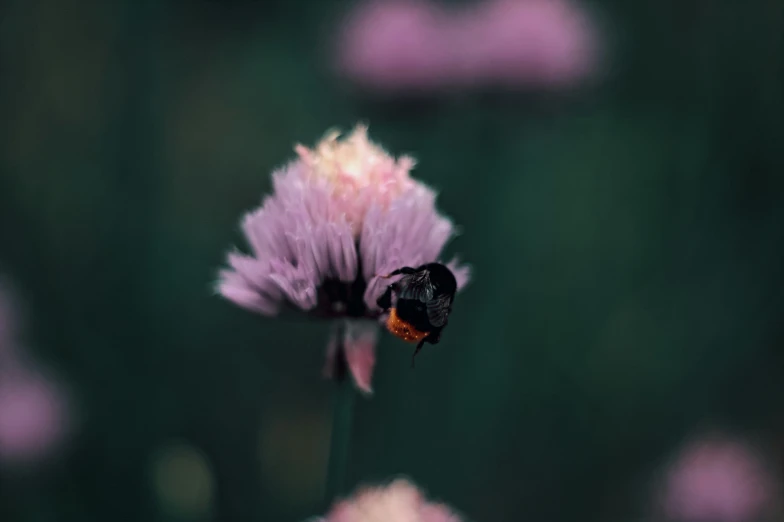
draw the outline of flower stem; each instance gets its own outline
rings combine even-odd
[[[328,507],[334,502],[336,498],[346,493],[346,480],[349,456],[350,440],[352,428],[355,397],[352,380],[349,374],[344,348],[341,344],[338,348],[335,359],[336,368],[334,373],[337,389],[334,398],[332,429],[325,490],[325,503]]]

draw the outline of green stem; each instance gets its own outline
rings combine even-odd
[[[337,382],[337,389],[334,398],[334,404],[331,439],[325,490],[325,503],[328,507],[339,497],[346,494],[348,461],[354,409],[355,393],[352,380],[349,374],[348,367],[343,347],[339,345],[335,361],[336,365],[335,378]]]

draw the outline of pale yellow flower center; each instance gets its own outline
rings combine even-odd
[[[380,147],[369,140],[366,127],[360,125],[350,134],[341,140],[339,131],[331,131],[312,150],[298,144],[295,149],[308,169],[307,174],[311,180],[325,180],[332,186],[332,195],[337,208],[345,216],[357,233],[365,214],[371,205],[378,205],[385,208],[396,198],[411,187],[415,183],[411,178],[409,173],[414,164],[413,158],[405,156],[396,160]]]
[[[399,480],[386,487],[368,489],[359,493],[348,505],[348,509],[344,512],[346,516],[339,521],[342,522],[423,522],[421,510],[426,504],[420,493],[411,485]]]

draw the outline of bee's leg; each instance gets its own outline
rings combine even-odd
[[[436,328],[420,341],[417,346],[412,356],[412,361],[411,368],[414,368],[414,360],[416,356],[421,350],[426,342],[434,345],[440,343],[441,332],[443,328]]]
[[[431,331],[427,337],[423,340],[434,345],[440,343],[441,333],[444,327],[440,327]]]
[[[416,269],[409,267],[403,267],[394,271],[389,274],[378,276],[384,278],[390,278],[400,274],[406,275],[410,275],[416,273]]]
[[[391,306],[392,291],[396,289],[394,284],[388,286],[385,292],[377,300],[377,305],[384,311],[388,310]]]
[[[427,339],[427,337],[425,337],[418,343],[412,356],[411,364],[411,368],[414,369],[415,367],[415,359],[416,355],[420,352],[423,347],[424,344]]]

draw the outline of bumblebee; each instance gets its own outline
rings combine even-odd
[[[439,263],[429,263],[416,268],[404,267],[382,277],[389,278],[403,274],[402,278],[387,287],[386,291],[377,301],[378,306],[385,312],[389,312],[386,324],[388,331],[405,342],[418,343],[412,356],[411,368],[414,368],[414,359],[425,343],[436,344],[440,341],[441,333],[448,323],[448,317],[452,310],[452,303],[457,290],[457,283],[454,275],[448,267]],[[397,299],[393,306],[392,298],[394,293]]]

